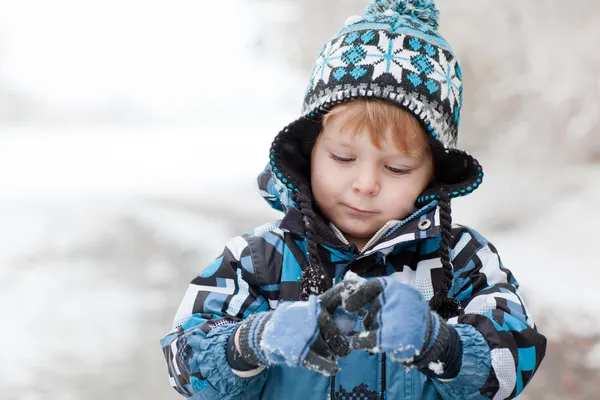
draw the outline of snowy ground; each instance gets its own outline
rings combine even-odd
[[[2,399],[167,398],[172,395],[165,372],[158,340],[169,330],[177,302],[181,299],[185,285],[234,232],[247,229],[261,218],[225,202],[191,202],[187,199],[137,198],[70,198],[38,201],[3,202],[1,208],[3,250],[0,271],[0,310],[5,322],[0,338],[5,345],[0,362],[0,390]]]
[[[171,394],[157,340],[170,329],[173,313],[187,283],[204,263],[216,255],[228,237],[273,216],[258,196],[247,198],[255,177],[249,174],[264,167],[270,139],[258,132],[246,130],[237,137],[211,128],[212,136],[171,130],[150,132],[89,132],[83,138],[75,133],[17,132],[0,136],[2,199],[0,203],[0,313],[8,318],[6,325],[13,329],[0,332],[0,340],[7,344],[0,361],[0,397],[20,399],[113,398],[118,387],[118,398],[168,398]],[[237,146],[225,147],[228,140],[236,140]],[[232,180],[245,184],[226,186]],[[217,150],[227,148],[223,155]]]

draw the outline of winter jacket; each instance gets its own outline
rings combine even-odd
[[[337,376],[327,377],[305,369],[273,365],[250,377],[242,378],[233,373],[226,359],[226,343],[241,321],[253,313],[275,309],[280,303],[299,300],[301,287],[299,279],[307,265],[305,232],[301,214],[295,206],[287,189],[268,177],[259,178],[263,196],[275,208],[286,212],[283,219],[257,228],[228,242],[221,255],[192,280],[176,315],[173,329],[161,342],[172,386],[181,394],[192,399],[442,399],[510,399],[520,394],[538,368],[545,354],[546,338],[539,333],[518,291],[518,284],[513,275],[502,263],[495,247],[477,232],[465,226],[454,225],[451,258],[454,268],[453,282],[449,295],[460,301],[465,313],[448,321],[458,332],[462,346],[462,362],[458,376],[448,381],[428,377],[413,368],[406,368],[385,355],[356,350],[338,361],[341,369]],[[438,251],[441,239],[439,210],[435,200],[402,221],[398,221],[372,240],[363,251],[345,241],[340,232],[320,220],[317,225],[320,258],[336,284],[349,270],[366,277],[395,274],[398,279],[416,287],[427,301],[442,286],[443,275]]]

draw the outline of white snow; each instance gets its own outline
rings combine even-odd
[[[566,333],[590,336],[600,332],[600,308],[597,304],[597,284],[600,280],[600,271],[597,267],[596,243],[600,237],[597,232],[597,226],[600,221],[600,211],[597,206],[600,202],[600,188],[591,183],[600,181],[600,167],[573,167],[562,173],[553,173],[548,186],[565,187],[569,190],[549,198],[539,198],[537,212],[523,212],[517,228],[506,231],[486,231],[485,216],[489,216],[494,204],[499,203],[493,185],[484,186],[473,197],[455,201],[453,208],[454,221],[474,227],[498,248],[504,266],[511,270],[520,284],[520,290],[529,309],[535,317],[545,315],[545,320],[536,320],[543,332],[552,337]]]
[[[357,319],[354,315],[344,312],[342,309],[338,308],[333,316],[335,324],[342,333],[347,334],[352,331],[355,327],[357,323]]]
[[[597,343],[588,353],[586,358],[585,363],[588,368],[599,369],[600,369],[600,343]]]
[[[153,113],[152,117],[169,117],[183,111],[203,114],[203,119],[234,104],[241,105],[251,102],[270,107],[277,103],[269,103],[275,91],[291,81],[273,79],[273,68],[257,63],[251,51],[258,21],[252,6],[240,0],[228,1],[226,8],[220,2],[199,2],[192,0],[176,0],[168,2],[157,0],[128,0],[119,2],[96,0],[58,0],[50,3],[42,0],[24,0],[18,2],[0,1],[0,35],[2,39],[2,64],[0,76],[10,79],[13,89],[31,94],[56,114],[71,109],[83,109],[84,105],[136,104]],[[256,83],[260,81],[263,90],[256,90]],[[223,18],[206,18],[217,14]]]
[[[351,280],[359,282],[365,282],[366,280],[366,279],[356,274],[355,272],[351,271],[347,271],[343,279],[346,280]]]
[[[393,352],[388,353],[391,360],[405,364],[412,364],[415,357],[419,356],[420,350],[416,349],[414,345],[409,344],[405,346],[403,345],[398,346]],[[402,358],[404,357],[398,357],[398,353],[408,351],[410,350],[414,350],[414,356]]]
[[[341,293],[340,292],[342,307],[345,308],[346,306],[346,302],[348,298],[362,283],[367,281],[365,278],[358,276],[355,272],[351,271],[347,271],[344,276],[343,281],[351,281],[349,285],[343,289]]]
[[[176,127],[132,130],[110,128],[100,129],[87,129],[87,134],[81,135],[81,128],[42,131],[31,128],[5,128],[0,138],[0,196],[85,195],[125,195],[146,194],[160,195],[177,191],[181,194],[216,194],[224,186],[230,185],[231,181],[250,182],[267,163],[269,146],[278,129],[270,123],[241,125],[223,121],[205,126]]]
[[[439,361],[437,362],[430,362],[428,366],[428,368],[432,371],[437,375],[442,375],[444,372],[444,366],[443,362]]]
[[[103,264],[81,262],[56,262],[40,260],[36,263],[26,263],[7,280],[3,280],[0,298],[0,312],[6,322],[0,334],[0,339],[5,345],[2,353],[0,387],[6,384],[25,385],[37,379],[35,371],[39,369],[71,369],[70,357],[77,357],[79,369],[90,369],[98,365],[119,362],[119,358],[127,355],[139,333],[137,323],[141,312],[148,307],[144,300],[150,301],[152,293],[138,293],[134,300],[130,288],[116,281],[106,282]],[[105,283],[98,285],[90,283],[98,280]],[[13,267],[20,267],[19,263],[15,263]]]

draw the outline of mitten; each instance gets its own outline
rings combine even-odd
[[[241,358],[249,364],[267,366],[284,364],[291,367],[302,367],[313,370],[328,376],[337,374],[338,369],[337,358],[346,356],[349,351],[349,344],[345,336],[336,326],[330,314],[317,296],[311,295],[308,300],[281,304],[273,311],[256,313],[243,321],[239,328],[239,344]],[[326,302],[329,307],[338,307],[334,304]]]

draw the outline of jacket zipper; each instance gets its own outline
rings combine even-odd
[[[383,227],[378,230],[365,245],[362,250],[360,250],[358,255],[359,257],[365,253],[368,249],[370,247],[377,241],[382,237],[391,229],[400,223],[402,221],[393,220],[386,222]],[[330,226],[334,233],[346,246],[349,242],[340,230],[334,224],[330,223]]]
[[[382,363],[381,384],[381,395],[380,400],[385,400],[386,398],[386,353],[382,353]]]
[[[375,234],[365,245],[362,250],[359,251],[357,258],[360,258],[370,247],[384,236],[391,230],[402,226],[421,215],[423,211],[428,212],[431,208],[432,203],[424,206],[419,210],[411,215],[410,217],[401,221],[399,220],[390,220],[381,228]],[[336,236],[346,245],[350,244],[341,231],[331,222],[329,225],[333,231]],[[437,202],[435,205],[437,206]]]
[[[335,375],[332,375],[330,378],[330,400],[335,400]]]
[[[361,255],[365,253],[373,244],[379,240],[392,228],[396,225],[397,225],[402,221],[393,220],[386,222],[383,227],[378,230],[372,238],[368,241],[360,252]]]

